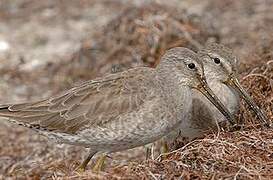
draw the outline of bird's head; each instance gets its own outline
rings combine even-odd
[[[222,113],[233,124],[233,117],[220,101],[216,95],[212,91],[208,86],[204,73],[204,69],[203,64],[196,53],[186,48],[177,47],[169,50],[165,53],[161,59],[161,61],[158,66],[157,69],[160,73],[161,76],[168,77],[173,77],[171,78],[165,78],[172,81],[177,81],[179,85],[183,86],[187,86],[191,88],[197,89],[199,91],[211,101]]]
[[[240,95],[254,111],[262,122],[268,125],[268,121],[266,116],[262,111],[256,104],[247,92],[241,85],[237,77],[237,60],[235,56],[233,54],[232,50],[231,50],[223,45],[222,45],[215,43],[208,43],[203,49],[198,52],[198,54],[199,58],[203,61],[205,75],[208,80],[208,81],[212,81],[222,83],[226,85],[232,89],[238,92]]]

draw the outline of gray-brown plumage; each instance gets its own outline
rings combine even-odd
[[[222,45],[214,43],[209,43],[203,49],[199,51],[199,55],[204,65],[204,72],[209,86],[225,106],[234,116],[238,112],[240,99],[238,93],[235,89],[228,86],[224,83],[229,77],[229,75],[237,73],[237,67],[236,69],[237,62],[236,58],[233,54],[231,50]],[[197,137],[206,131],[210,129],[216,129],[219,124],[228,120],[218,112],[218,110],[213,107],[210,102],[206,101],[197,91],[193,91],[193,102],[194,106],[192,110],[192,127],[196,127],[196,134],[192,137]]]
[[[268,126],[270,124],[266,116],[262,111],[255,103],[240,84],[237,78],[237,62],[236,58],[232,52],[232,50],[222,45],[215,43],[208,43],[203,49],[198,52],[199,56],[203,63],[204,67],[204,72],[209,86],[216,95],[230,112],[233,116],[239,111],[240,95],[246,101],[258,116],[262,123]],[[197,137],[201,135],[206,131],[210,129],[216,129],[219,123],[227,121],[227,119],[199,92],[193,89],[193,99],[191,123],[187,131],[181,130],[181,135],[188,137],[193,138]]]
[[[2,105],[0,108],[0,116],[9,118],[9,120],[17,124],[36,130],[41,134],[60,143],[64,143],[82,146],[90,148],[90,153],[81,168],[84,168],[95,153],[100,152],[104,152],[108,153],[132,148],[153,142],[179,127],[177,124],[186,125],[190,122],[187,117],[191,110],[192,98],[191,99],[192,88],[198,89],[212,101],[228,119],[232,121],[232,117],[207,86],[203,74],[203,68],[202,64],[195,53],[185,48],[174,48],[166,52],[156,69],[148,68],[137,68],[122,72],[108,75],[104,77],[89,81],[73,88],[58,96],[44,100],[32,103]]]

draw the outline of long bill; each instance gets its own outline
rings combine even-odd
[[[235,75],[230,75],[230,77],[226,83],[228,85],[237,91],[240,95],[253,110],[257,115],[258,117],[262,122],[264,124],[269,127],[270,127],[270,124],[266,115],[265,114],[258,106],[246,91],[240,84],[240,83],[236,77],[233,76]]]
[[[205,79],[200,77],[200,84],[196,89],[200,91],[217,109],[224,115],[231,124],[231,125],[235,125],[235,122],[234,117],[228,110],[221,102],[219,99],[208,86],[208,85]]]

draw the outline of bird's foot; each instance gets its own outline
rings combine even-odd
[[[77,172],[81,174],[85,172],[85,167],[80,166],[76,169],[76,173]]]
[[[86,169],[86,167],[89,162],[93,156],[95,153],[96,155],[96,151],[90,151],[90,153],[88,155],[82,163],[76,170],[78,173],[83,173]]]
[[[243,125],[241,124],[235,124],[229,127],[229,131],[234,132],[235,131],[242,130],[243,129]]]

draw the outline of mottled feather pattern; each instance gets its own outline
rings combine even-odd
[[[5,106],[0,109],[0,116],[11,118],[20,123],[25,123],[34,127],[32,128],[38,127],[38,125],[44,129],[72,134],[87,127],[96,125],[99,126],[115,119],[122,114],[137,110],[143,103],[145,99],[147,91],[146,86],[142,86],[141,82],[146,82],[147,77],[145,77],[145,68],[137,70],[137,72],[134,70],[110,75],[103,79],[98,79],[83,83],[83,84],[73,88],[58,96],[45,100],[32,103],[28,103],[9,105]],[[132,83],[137,79],[139,84]],[[143,71],[143,73],[139,73],[139,71]],[[129,72],[131,76],[127,76]],[[134,75],[135,72],[138,75]]]

